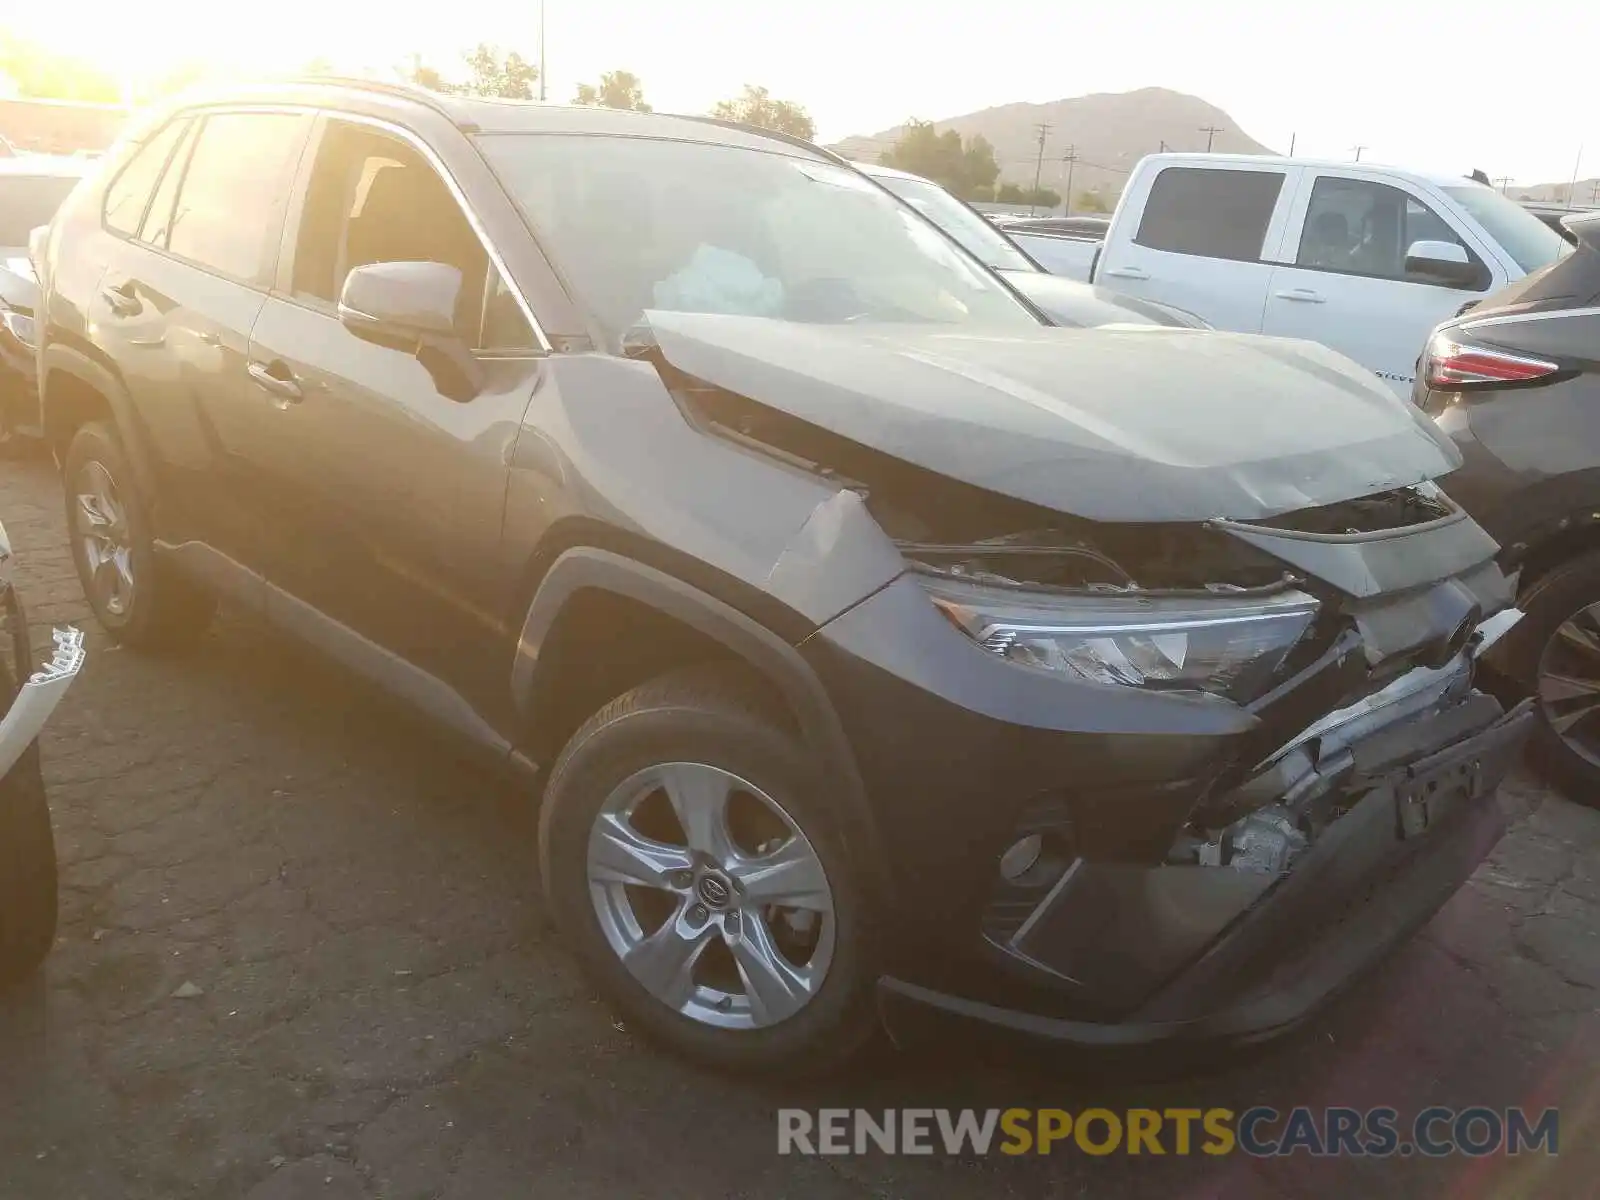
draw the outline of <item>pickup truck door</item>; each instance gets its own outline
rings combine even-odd
[[[1265,159],[1261,165],[1231,163],[1225,166],[1163,165],[1135,180],[1123,200],[1094,273],[1094,282],[1113,290],[1176,306],[1201,316],[1220,330],[1259,333],[1273,265],[1302,168],[1277,164]]]
[[[1291,217],[1281,265],[1273,269],[1262,330],[1267,334],[1313,340],[1340,351],[1379,376],[1403,397],[1410,394],[1418,357],[1432,328],[1507,279],[1496,255],[1473,228],[1416,183],[1397,175],[1354,168],[1347,170],[1308,169]],[[1473,284],[1455,287],[1406,274],[1406,247],[1420,240],[1452,242],[1463,247],[1479,271]]]

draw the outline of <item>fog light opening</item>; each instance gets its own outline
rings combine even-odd
[[[1035,832],[1016,841],[1003,852],[999,861],[999,874],[1008,883],[1015,884],[1020,882],[1038,863],[1043,852],[1044,843],[1041,835]]]

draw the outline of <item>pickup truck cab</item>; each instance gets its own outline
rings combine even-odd
[[[1571,251],[1562,237],[1514,201],[1468,178],[1429,174],[1375,165],[1246,155],[1162,154],[1145,157],[1133,170],[1102,246],[1082,250],[1081,269],[1064,272],[1131,295],[1190,310],[1220,329],[1314,340],[1345,354],[1383,378],[1398,394],[1409,395],[1419,353],[1433,327],[1469,304]]]

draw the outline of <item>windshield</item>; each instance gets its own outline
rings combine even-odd
[[[0,175],[0,247],[26,247],[31,229],[48,224],[77,181],[76,177],[48,175]]]
[[[1562,236],[1520,205],[1491,188],[1474,185],[1443,188],[1444,192],[1468,212],[1526,273],[1548,265],[1570,251],[1571,247]]]
[[[873,176],[878,182],[914,207],[960,243],[972,254],[993,268],[1018,271],[1033,271],[1038,269],[990,223],[938,185],[926,180],[892,176]]]
[[[780,152],[656,139],[538,134],[483,134],[478,143],[556,265],[618,345],[648,309],[762,316],[808,323],[909,322],[1010,328],[1037,327],[1038,321],[1006,287],[931,226],[853,170]]]

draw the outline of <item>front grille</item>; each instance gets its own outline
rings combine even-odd
[[[1427,523],[1450,515],[1455,511],[1448,500],[1431,488],[1405,487],[1324,506],[1294,511],[1250,524],[1289,531],[1325,535],[1350,535],[1394,530]]]

